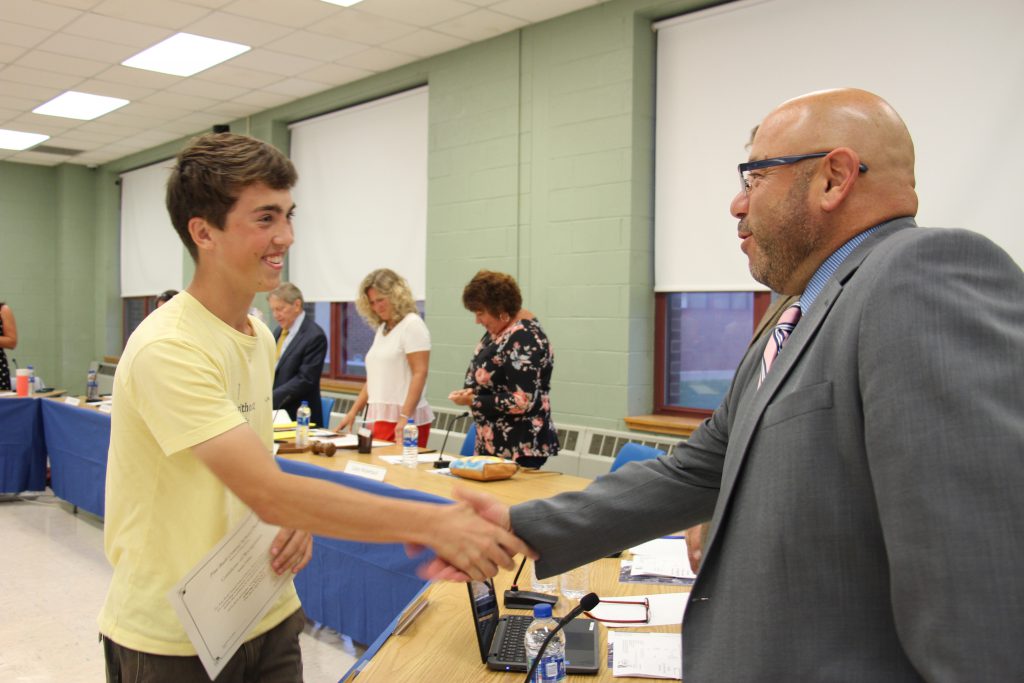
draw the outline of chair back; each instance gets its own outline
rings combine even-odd
[[[617,454],[611,467],[610,472],[614,472],[628,462],[652,459],[665,454],[665,452],[659,449],[641,444],[635,443],[627,443],[622,446]]]
[[[330,428],[331,414],[335,403],[335,399],[330,397],[322,397],[321,400],[322,406],[323,424],[318,426],[326,429]]]
[[[465,456],[470,456],[475,454],[475,446],[477,426],[475,422],[473,422],[466,434],[460,450],[460,455]]]

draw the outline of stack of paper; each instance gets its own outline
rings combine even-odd
[[[630,573],[632,577],[643,576],[669,577],[687,580],[693,580],[696,576],[691,570],[687,556],[685,541],[682,537],[668,537],[653,540],[630,549],[633,557]]]
[[[638,677],[682,680],[682,658],[680,634],[664,633],[608,632],[609,649],[612,654],[612,669],[614,677]]]

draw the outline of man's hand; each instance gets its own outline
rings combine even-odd
[[[295,574],[308,565],[312,556],[312,535],[303,531],[281,528],[272,543],[270,553],[272,558],[271,565],[274,571],[279,575],[290,569]]]
[[[508,507],[493,496],[462,487],[455,487],[453,491],[454,496],[460,503],[455,508],[466,506],[491,525],[495,532],[503,532],[509,536],[499,535],[499,548],[508,556],[508,563],[502,562],[497,563],[509,570],[515,566],[512,556],[518,553],[524,553],[532,559],[537,559],[538,555],[518,538],[512,535]],[[432,580],[465,581],[491,577],[496,573],[497,568],[485,567],[484,576],[475,576],[472,571],[466,571],[463,566],[450,560],[437,547],[438,557],[419,568],[418,573],[423,579]],[[410,556],[422,551],[422,547],[407,544],[406,549]],[[500,539],[514,539],[515,545],[509,545],[510,541],[501,541]]]
[[[684,534],[686,543],[688,560],[692,571],[697,574],[703,558],[703,548],[704,542],[708,528],[708,523],[704,523],[686,530]]]

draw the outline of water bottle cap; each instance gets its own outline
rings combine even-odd
[[[552,614],[552,606],[547,603],[539,603],[534,606],[534,618],[544,619],[545,618],[550,618]]]
[[[414,420],[415,419],[410,417],[407,421],[407,424],[415,424]]]
[[[308,408],[308,402],[304,400],[302,400],[300,405],[303,406],[307,406]]]

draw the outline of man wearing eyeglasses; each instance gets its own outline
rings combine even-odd
[[[972,231],[917,227],[913,142],[902,120],[884,100],[861,90],[837,90],[809,94],[781,105],[766,118],[754,138],[749,162],[739,165],[741,188],[730,204],[753,277],[777,292],[799,296],[799,306],[786,310],[773,332],[746,352],[725,401],[691,438],[660,459],[630,464],[581,491],[509,508],[473,492],[462,493],[478,510],[516,533],[540,553],[537,572],[546,576],[711,518],[711,533],[682,624],[685,683],[768,681],[915,682],[1019,681],[1024,671],[1024,315],[1024,273],[1002,249]]]

